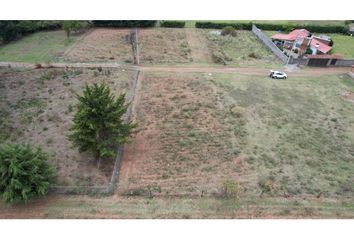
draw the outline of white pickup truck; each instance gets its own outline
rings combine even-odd
[[[270,70],[270,74],[269,77],[277,79],[285,79],[287,78],[287,74],[283,72],[278,71]]]

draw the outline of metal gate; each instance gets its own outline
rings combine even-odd
[[[325,59],[309,59],[308,64],[308,66],[317,67],[326,67],[328,63],[328,61],[332,60],[327,58]]]

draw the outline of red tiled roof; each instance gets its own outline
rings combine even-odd
[[[327,53],[333,48],[319,41],[315,38],[313,38],[310,44],[312,47],[316,48],[316,44],[320,45],[319,46],[318,51],[319,51],[326,54]]]
[[[273,39],[277,39],[282,40],[293,41],[297,39],[295,38],[304,38],[308,36],[310,32],[305,29],[296,29],[287,34],[276,34],[271,37]]]

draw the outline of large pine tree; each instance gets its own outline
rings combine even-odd
[[[73,141],[74,145],[78,147],[80,152],[88,151],[94,154],[98,168],[100,167],[101,159],[114,156],[115,152],[115,147],[119,144],[123,144],[129,141],[130,136],[134,131],[137,125],[130,122],[124,122],[123,117],[127,110],[129,104],[126,105],[125,94],[120,94],[117,98],[112,94],[108,85],[104,83],[98,84],[95,83],[91,86],[86,85],[82,95],[78,95],[77,111],[73,119],[73,124],[70,129],[69,139]]]

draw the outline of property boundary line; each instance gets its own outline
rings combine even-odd
[[[262,31],[253,24],[252,27],[252,31],[261,41],[268,49],[270,49],[285,65],[288,61],[288,57],[273,43],[269,37],[265,35]]]

